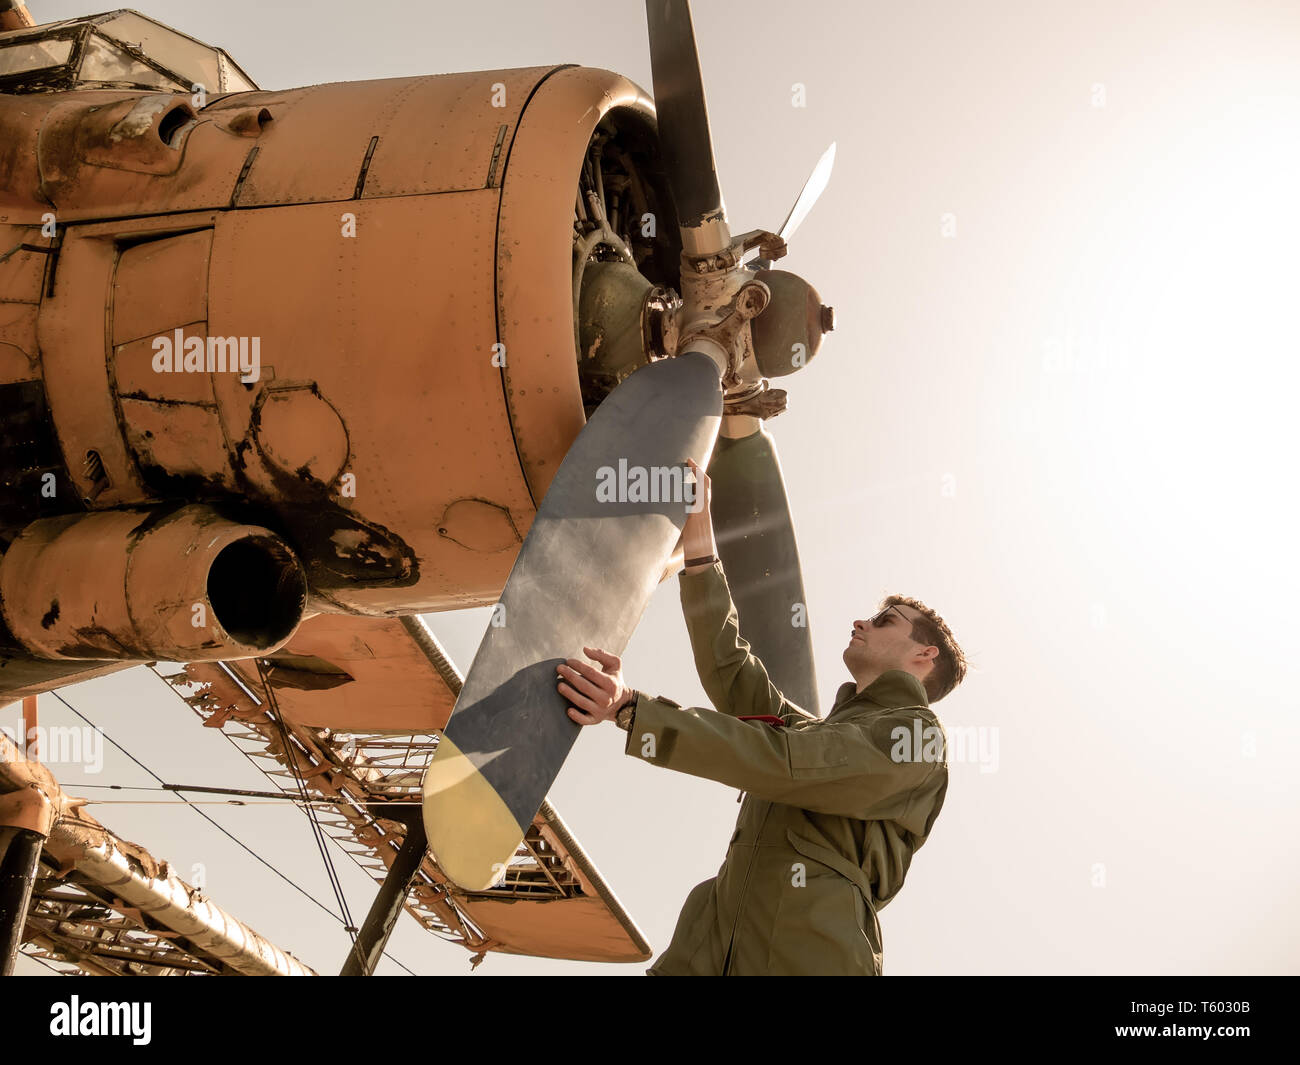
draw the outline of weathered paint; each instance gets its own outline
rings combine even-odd
[[[540,67],[232,94],[215,99],[189,122],[187,97],[101,90],[0,98],[0,221],[32,231],[51,210],[59,223],[58,256],[27,252],[7,290],[40,299],[37,318],[0,315],[0,353],[9,352],[11,383],[44,379],[48,423],[62,456],[62,486],[76,486],[69,508],[101,509],[196,500],[240,509],[290,542],[309,575],[312,609],[382,616],[494,603],[554,472],[585,421],[573,342],[571,274],[573,199],[591,131],[614,110],[634,133],[637,152],[653,148],[653,113],[641,89],[611,72],[574,67]],[[233,373],[156,373],[154,343],[179,331],[183,339],[257,338],[261,376],[250,382]]]

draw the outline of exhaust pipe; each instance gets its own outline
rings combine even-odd
[[[289,546],[269,529],[230,522],[205,505],[188,505],[173,511],[123,510],[41,519],[27,526],[0,560],[0,612],[14,638],[33,655],[46,659],[203,661],[253,657],[280,648],[297,629],[306,608],[307,582],[301,566]]]

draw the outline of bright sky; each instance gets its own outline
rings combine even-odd
[[[965,684],[935,708],[949,730],[983,738],[985,757],[953,762],[946,804],[899,897],[881,912],[886,974],[1296,973],[1300,950],[1297,750],[1295,500],[1296,293],[1300,290],[1300,15],[1291,3],[1191,0],[866,3],[707,0],[694,13],[722,185],[733,230],[778,227],[812,166],[832,140],[839,142],[832,182],[781,264],[808,277],[837,312],[837,328],[809,369],[789,380],[790,410],[769,426],[779,445],[800,541],[824,706],[847,674],[839,659],[851,625],[889,591],[920,597],[944,615],[975,665]],[[266,4],[155,0],[145,13],[228,50],[262,87],[572,62],[614,70],[651,87],[641,0]],[[666,947],[687,890],[719,869],[738,809],[732,790],[623,757],[623,733],[607,725],[583,735],[550,797],[659,953]],[[214,901],[323,972],[338,971],[348,946],[341,926],[183,806],[92,806],[97,817],[187,874],[200,862]],[[149,673],[139,670],[64,690],[63,695],[167,781],[263,789],[266,780]],[[675,580],[660,587],[624,658],[627,682],[686,704],[707,705],[693,670]],[[297,810],[260,806],[204,809],[330,907],[334,904],[319,857]],[[388,951],[418,973],[467,973],[469,956],[402,917]],[[487,623],[487,609],[428,617],[453,659],[466,671]],[[643,966],[599,966],[491,955],[478,974],[641,973]],[[153,783],[111,750],[98,776],[59,766],[64,783]],[[375,886],[339,851],[334,852],[354,916],[365,914]],[[88,13],[77,3],[31,0],[41,22]],[[43,724],[76,722],[49,695],[39,701]],[[805,85],[807,107],[792,106],[794,84]]]

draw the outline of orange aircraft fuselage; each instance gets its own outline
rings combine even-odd
[[[5,621],[23,644],[52,659],[150,655],[115,635],[88,638],[76,618],[59,619],[30,574],[57,563],[62,581],[94,583],[103,561],[75,551],[67,531],[98,512],[203,505],[217,518],[280,536],[302,563],[307,610],[387,616],[494,603],[552,477],[586,420],[574,341],[574,201],[588,143],[599,124],[656,183],[654,109],[638,86],[609,71],[560,65],[229,94],[198,108],[183,94],[90,90],[0,97],[0,254],[17,249],[0,263],[0,396],[5,396],[4,547],[22,554],[24,570],[5,584]],[[665,225],[665,261],[675,261],[675,225]]]

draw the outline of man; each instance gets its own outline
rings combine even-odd
[[[930,707],[963,680],[965,658],[944,621],[917,600],[889,595],[874,618],[856,621],[843,658],[853,679],[840,686],[833,709],[820,720],[785,699],[739,634],[737,615],[716,551],[709,508],[708,476],[691,462],[704,503],[688,517],[682,538],[687,563],[678,584],[698,672],[715,711],[681,706],[625,687],[619,658],[591,646],[583,649],[601,668],[575,658],[558,667],[558,691],[570,702],[569,717],[585,726],[612,719],[629,732],[625,752],[653,764],[722,782],[747,793],[721,870],[688,894],[669,947],[648,972],[653,975],[880,975],[884,960],[877,913],[900,889],[914,853],[931,833],[947,789],[946,743],[942,727]]]

